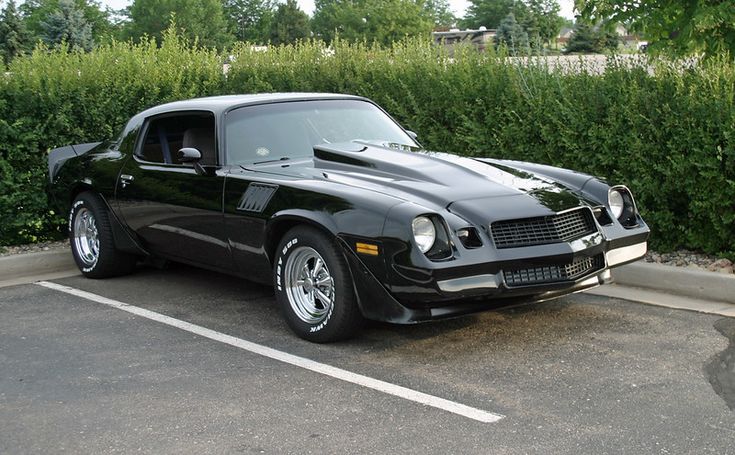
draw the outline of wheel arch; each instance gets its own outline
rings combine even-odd
[[[104,200],[104,197],[97,191],[94,188],[89,182],[82,181],[78,181],[71,185],[70,191],[69,191],[67,203],[71,205],[74,201],[81,193],[89,191],[99,196]]]
[[[68,207],[70,208],[74,201],[84,192],[89,192],[101,200],[108,214],[112,230],[114,244],[116,248],[122,251],[140,256],[149,256],[149,252],[142,247],[136,236],[127,229],[110,205],[110,203],[105,196],[94,188],[89,182],[81,181],[72,185],[69,194]]]
[[[300,225],[304,225],[312,227],[320,231],[330,237],[336,238],[339,231],[336,224],[332,218],[326,215],[303,210],[291,210],[280,212],[270,219],[266,226],[264,246],[265,252],[272,266],[278,245],[287,232],[293,228]]]

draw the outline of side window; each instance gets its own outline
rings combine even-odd
[[[216,165],[218,160],[215,138],[215,125],[214,114],[207,112],[200,113],[189,113],[174,115],[166,115],[149,120],[145,129],[145,135],[140,144],[136,155],[147,162],[174,164],[181,164],[177,158],[177,152],[182,148],[196,148],[202,155],[201,165]]]

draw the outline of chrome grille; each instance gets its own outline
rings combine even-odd
[[[574,280],[587,274],[604,268],[604,260],[602,255],[598,255],[593,257],[580,258],[570,263],[565,264],[503,271],[506,284],[508,287],[551,283]]]
[[[491,224],[491,231],[494,242],[497,248],[511,248],[553,243],[567,242],[593,233],[597,230],[591,210],[587,208],[581,208],[575,210],[548,216],[522,219],[499,221]]]

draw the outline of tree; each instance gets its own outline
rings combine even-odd
[[[9,0],[0,17],[0,55],[6,65],[16,57],[25,54],[28,50],[31,44],[30,37],[18,12],[14,0]]]
[[[673,55],[686,55],[702,53],[706,56],[713,56],[728,52],[731,57],[735,57],[735,8],[732,1],[706,0],[661,0],[632,2],[628,0],[575,0],[575,7],[584,19],[591,21],[606,19],[615,22],[629,24],[632,31],[644,34],[650,43],[648,49],[654,52],[661,52]]]
[[[299,8],[295,0],[287,0],[287,2],[278,6],[272,22],[270,35],[271,41],[274,45],[285,44],[290,44],[300,40],[307,39],[310,35],[310,27],[308,15]]]
[[[223,48],[232,43],[232,36],[228,31],[221,0],[134,0],[128,11],[130,20],[126,28],[126,36],[137,39],[144,35],[152,36],[160,43],[162,34],[174,21],[180,29],[183,35],[191,39],[198,38],[199,44],[208,47],[214,47]]]
[[[509,14],[513,14],[517,23],[525,30],[530,40],[536,48],[544,44],[549,44],[557,35],[563,24],[564,19],[559,16],[560,7],[557,0],[470,0],[471,5],[463,22],[463,26],[474,28],[481,26],[492,28],[499,28],[502,21],[507,18]]]
[[[531,40],[535,45],[548,44],[557,36],[565,20],[559,15],[560,7],[557,0],[525,0],[517,3],[514,9],[516,15],[519,22],[527,32]]]
[[[530,50],[528,34],[517,21],[513,13],[509,13],[501,22],[497,30],[495,38],[495,46],[506,46],[512,55],[522,55],[527,54]]]
[[[435,27],[451,27],[455,25],[458,20],[450,8],[448,0],[426,0],[423,7],[424,11],[424,14],[432,19]]]
[[[615,31],[609,27],[609,24],[599,24],[594,27],[582,21],[578,21],[574,31],[564,51],[566,53],[600,53],[606,50],[613,51],[617,49],[620,42],[619,37]]]
[[[470,5],[467,9],[465,17],[462,21],[462,26],[464,27],[476,29],[482,26],[489,28],[498,28],[502,20],[516,9],[517,0],[470,0]]]
[[[266,43],[268,39],[275,9],[275,4],[273,0],[225,0],[223,4],[224,12],[226,18],[229,24],[229,29],[237,40],[259,43]]]
[[[103,10],[98,2],[93,0],[73,0],[74,7],[81,11],[85,21],[91,26],[91,30],[94,41],[98,42],[115,33],[115,28],[110,20],[110,9]],[[42,31],[42,23],[48,21],[49,16],[59,10],[61,0],[26,0],[19,8],[24,18],[25,24],[29,32],[33,37],[37,38],[41,37]]]
[[[59,0],[58,9],[48,15],[46,19],[40,23],[41,29],[40,37],[46,44],[52,47],[57,47],[64,43],[68,45],[70,49],[89,51],[94,47],[94,41],[92,31],[92,26],[84,17],[83,11],[76,6],[73,0]]]
[[[433,20],[424,8],[423,0],[316,0],[312,27],[316,35],[330,43],[336,36],[349,41],[361,41],[376,42],[387,45],[409,36],[429,35],[433,27]]]
[[[590,25],[583,23],[577,23],[564,51],[566,53],[600,53],[599,44],[597,35]]]

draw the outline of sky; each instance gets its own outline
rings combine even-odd
[[[461,17],[464,16],[465,11],[469,3],[467,0],[449,0],[449,3],[455,14]],[[574,17],[572,9],[573,9],[573,0],[558,0],[561,7],[561,15],[567,18],[571,19]],[[131,2],[131,0],[101,0],[101,4],[109,6],[114,9],[121,9],[127,7]],[[301,9],[311,15],[314,9],[314,0],[297,0],[298,3]]]

